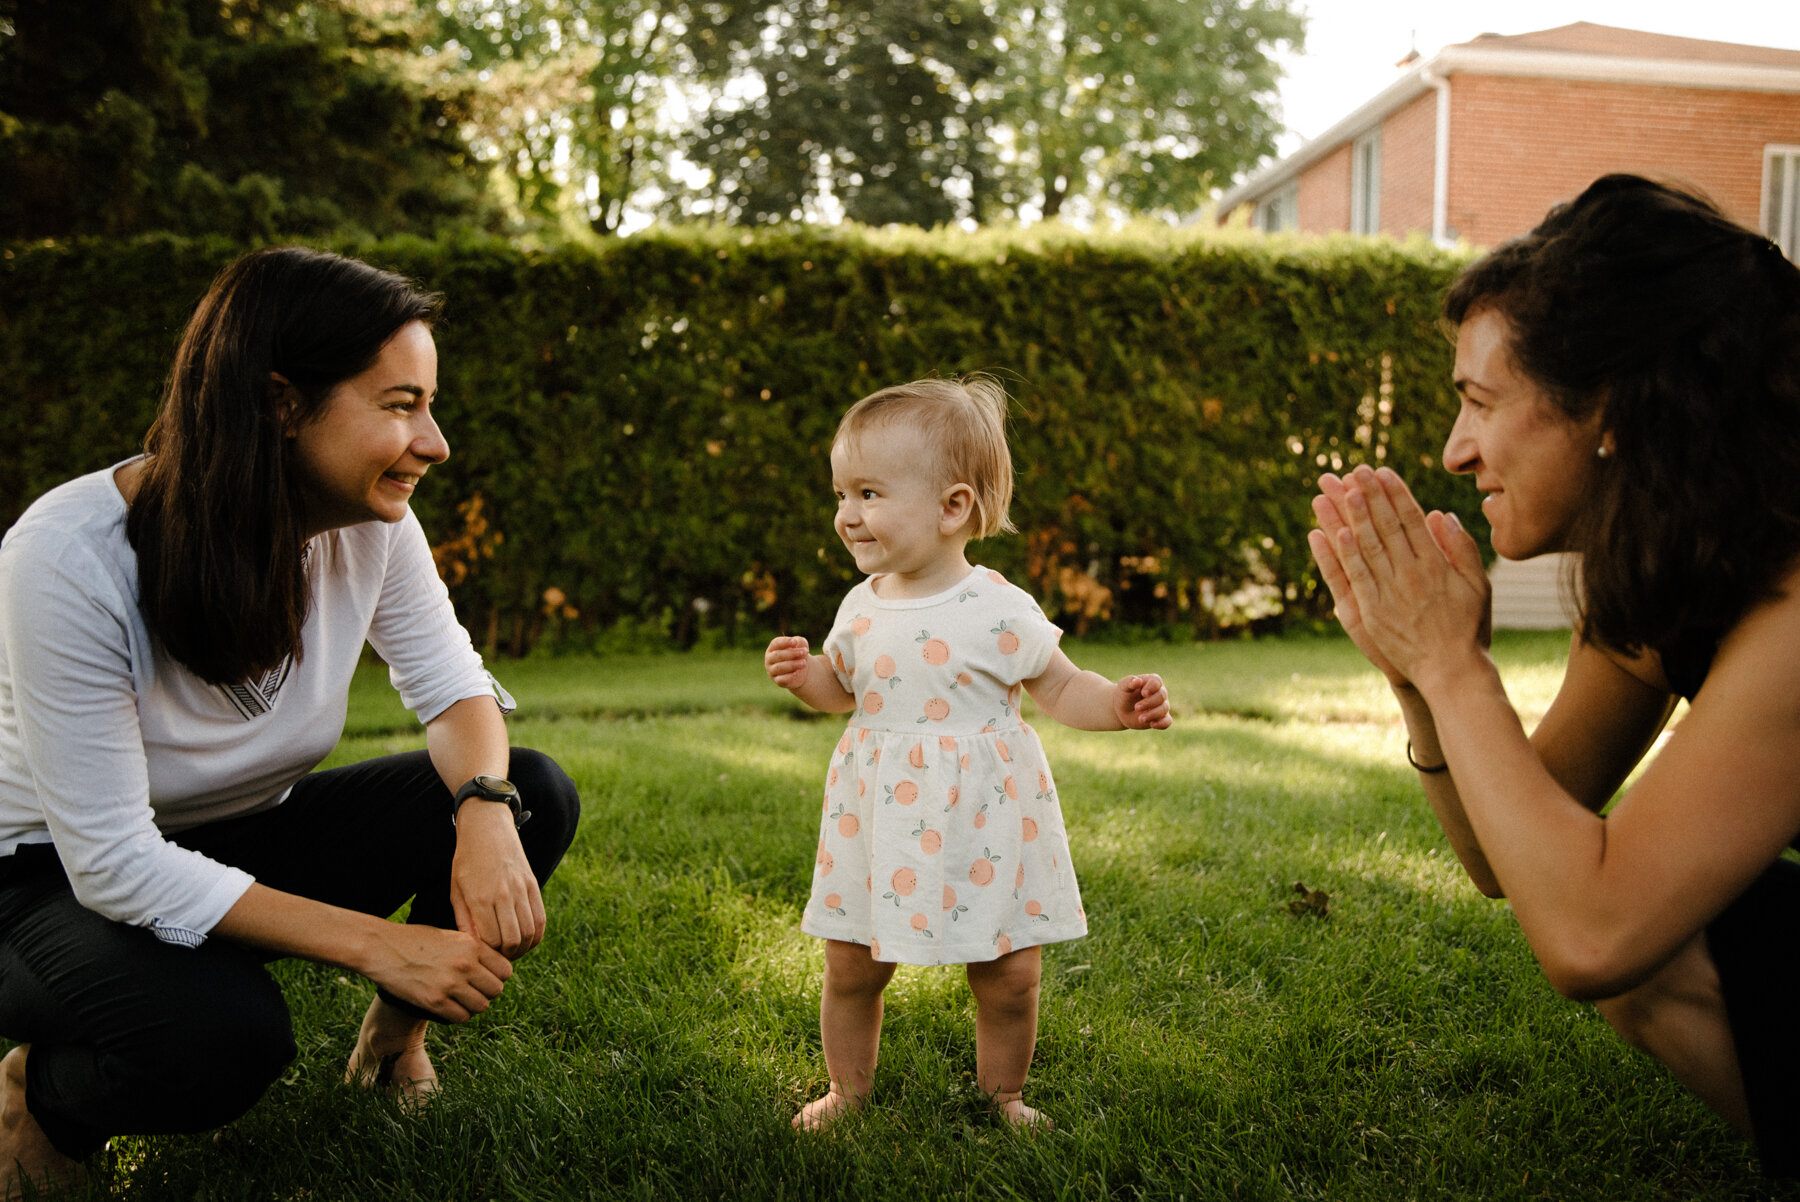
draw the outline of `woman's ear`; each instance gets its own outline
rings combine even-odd
[[[287,437],[294,437],[298,431],[293,418],[299,404],[299,396],[292,383],[279,373],[271,371],[268,386],[268,395],[283,433]]]
[[[942,495],[940,502],[940,534],[950,536],[963,531],[973,519],[975,498],[971,487],[963,483],[956,483],[948,487]]]

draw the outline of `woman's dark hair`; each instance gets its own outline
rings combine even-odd
[[[212,684],[235,684],[254,678],[301,654],[301,632],[311,604],[303,557],[306,539],[302,500],[286,433],[312,418],[337,385],[371,367],[384,346],[404,325],[434,320],[442,301],[397,275],[336,255],[291,246],[252,251],[222,270],[202,299],[183,333],[156,418],[146,437],[147,464],[127,518],[127,535],[137,555],[140,605],[150,629],[172,657]],[[272,388],[272,372],[293,385],[284,398]]]
[[[1769,239],[1733,222],[1704,197],[1632,175],[1607,175],[1549,214],[1539,226],[1470,266],[1450,288],[1443,311],[1452,324],[1489,309],[1509,323],[1512,362],[1572,420],[1601,413],[1601,428],[1612,435],[1614,453],[1596,465],[1594,492],[1571,532],[1571,549],[1582,553],[1583,635],[1622,651],[1667,650],[1679,641],[1716,642],[1756,602],[1774,594],[1800,549],[1800,272]]]

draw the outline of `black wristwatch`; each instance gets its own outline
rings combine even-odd
[[[512,782],[503,778],[479,773],[462,786],[455,794],[450,815],[454,826],[462,805],[467,801],[473,799],[507,804],[513,813],[515,828],[522,827],[531,816],[531,812],[523,808],[520,792]]]

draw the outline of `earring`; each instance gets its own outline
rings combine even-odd
[[[1611,457],[1613,451],[1607,446],[1603,444],[1596,449],[1596,457],[1603,460]]]

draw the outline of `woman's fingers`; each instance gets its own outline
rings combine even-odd
[[[1354,625],[1357,619],[1354,597],[1330,535],[1325,529],[1315,529],[1307,534],[1309,546],[1322,577],[1333,599],[1340,621],[1347,625]]]
[[[1426,515],[1400,476],[1390,468],[1383,467],[1373,473],[1374,479],[1415,553],[1423,555],[1427,548],[1436,544],[1426,523]]]
[[[1410,537],[1400,512],[1377,473],[1365,465],[1359,467],[1352,473],[1349,506],[1353,525],[1365,540],[1367,532],[1372,531],[1382,553],[1403,560],[1410,559],[1419,550]],[[1417,508],[1407,494],[1404,502]],[[1358,523],[1366,517],[1366,527]]]

